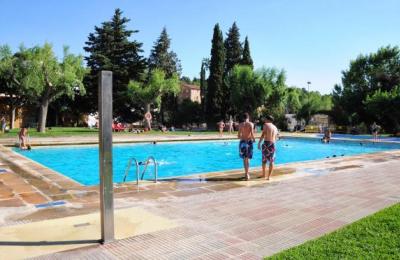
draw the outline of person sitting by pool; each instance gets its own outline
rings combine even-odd
[[[324,143],[330,143],[331,135],[332,135],[330,129],[328,128],[326,128],[324,134],[323,138],[320,140]]]
[[[269,180],[273,170],[275,158],[275,153],[276,149],[275,147],[275,143],[278,139],[278,131],[277,127],[273,123],[273,116],[267,115],[264,120],[264,123],[262,133],[260,139],[258,143],[258,149],[262,150],[262,164],[263,178]],[[269,161],[269,169],[268,176],[266,176],[266,165]],[[261,148],[261,142],[263,143]]]
[[[160,131],[164,133],[168,131],[167,127],[164,125],[159,125],[159,127],[158,127]]]
[[[30,150],[31,148],[30,144],[29,143],[29,138],[28,129],[24,127],[22,127],[18,135],[19,141],[19,148],[23,150]]]
[[[246,180],[250,180],[249,169],[249,160],[252,159],[253,153],[253,142],[255,141],[254,132],[254,128],[253,123],[250,122],[248,113],[244,113],[242,116],[240,126],[239,124],[238,138],[240,139],[239,148],[239,152],[240,158],[244,159],[243,160]]]

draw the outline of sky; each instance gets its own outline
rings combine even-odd
[[[172,39],[172,50],[176,52],[181,62],[184,76],[198,77],[202,59],[210,56],[211,39],[214,25],[219,22],[224,35],[235,20],[240,30],[241,40],[248,36],[255,67],[273,67],[286,70],[288,86],[307,87],[307,82],[311,81],[310,90],[317,90],[323,93],[331,93],[333,85],[341,82],[341,72],[349,67],[349,63],[359,55],[374,52],[384,45],[400,45],[400,0],[247,0],[113,0],[37,0],[33,1],[15,0],[0,0],[0,44],[9,44],[15,51],[22,42],[27,47],[47,42],[52,43],[57,55],[62,56],[63,45],[68,45],[72,53],[85,55],[83,47],[89,33],[94,32],[94,27],[111,18],[115,8],[121,8],[126,17],[130,18],[129,29],[136,29],[140,31],[132,37],[143,43],[144,54],[146,58],[164,26]]]

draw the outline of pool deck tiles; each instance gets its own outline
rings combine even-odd
[[[367,168],[349,168],[333,171],[329,174],[317,176],[312,175],[278,181],[275,186],[265,182],[261,185],[242,186],[213,193],[204,193],[182,197],[170,197],[156,200],[150,199],[135,200],[135,205],[142,207],[152,213],[172,220],[179,225],[170,229],[152,233],[142,239],[142,235],[120,240],[107,245],[100,245],[63,252],[41,257],[38,259],[62,259],[75,258],[79,259],[90,258],[93,254],[109,259],[222,259],[258,259],[323,235],[381,209],[400,202],[399,192],[400,178],[398,174],[399,161],[393,161],[382,163],[370,163]]]
[[[242,181],[243,173],[236,171],[220,172],[161,181],[157,183],[143,182],[139,187],[134,183],[115,184],[114,188],[116,212],[138,210],[161,220],[165,225],[162,229],[152,230],[148,229],[140,233],[130,233],[135,229],[125,228],[129,234],[107,245],[74,243],[66,245],[47,245],[41,241],[57,241],[61,238],[46,237],[50,232],[37,232],[30,237],[31,245],[6,246],[15,240],[13,236],[28,226],[47,230],[51,222],[64,223],[65,218],[78,219],[77,226],[85,229],[95,216],[98,221],[99,197],[98,186],[82,186],[32,161],[23,159],[5,147],[0,146],[0,165],[8,171],[0,175],[0,253],[16,250],[9,254],[16,258],[25,258],[24,252],[28,252],[30,257],[43,259],[258,259],[323,235],[386,207],[400,202],[399,150],[355,156],[281,165],[270,182],[260,179],[260,168],[252,169],[252,181]],[[36,209],[35,204],[55,202],[61,200],[65,201],[64,205]],[[80,240],[96,240],[100,236],[82,232]],[[131,212],[125,221],[133,221],[138,216]],[[137,225],[147,220],[137,220]],[[48,251],[53,246],[54,250]]]
[[[0,259],[18,259],[43,255],[44,252],[50,253],[82,247],[92,244],[97,244],[100,234],[100,220],[98,212],[90,214],[61,218],[10,226],[4,227],[0,227]],[[152,214],[145,210],[133,207],[131,208],[118,210],[115,212],[116,234],[116,239],[122,239],[167,229],[174,228],[176,224],[165,218]],[[36,239],[40,237],[39,241]]]

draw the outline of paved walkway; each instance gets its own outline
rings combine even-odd
[[[41,257],[38,259],[226,259],[230,258],[241,259],[259,259],[325,234],[400,201],[400,159],[400,152],[390,152],[380,156],[374,155],[364,156],[364,163],[357,164],[358,157],[353,158],[354,164],[342,167],[335,161],[328,160],[321,162],[327,168],[336,167],[334,171],[317,170],[310,176],[289,179],[268,183],[261,182],[257,184],[215,192],[211,192],[182,197],[165,197],[153,200],[132,199],[134,206],[142,208],[152,213],[174,221],[177,225],[169,229],[140,235],[116,241],[106,245],[97,245]]]

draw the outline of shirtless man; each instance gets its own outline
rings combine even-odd
[[[273,170],[275,157],[275,143],[277,139],[278,135],[278,130],[276,126],[272,123],[273,121],[273,117],[268,115],[265,119],[264,121],[265,121],[263,128],[262,134],[258,143],[258,149],[261,149],[261,143],[264,139],[264,143],[262,145],[262,165],[263,177],[267,180],[269,180]],[[269,168],[268,177],[266,177],[266,173],[265,172],[266,168],[266,164],[269,160]]]
[[[249,120],[249,115],[248,113],[244,113],[241,119],[241,122],[239,126],[238,138],[240,139],[239,148],[239,152],[240,158],[244,159],[243,160],[245,172],[245,176],[246,180],[250,180],[249,169],[249,160],[252,159],[253,151],[253,142],[255,141],[253,124]]]

